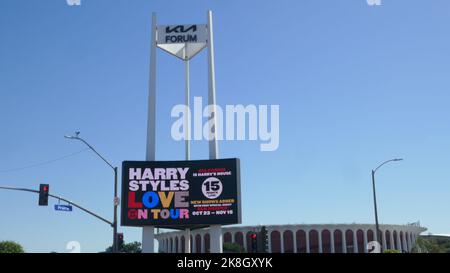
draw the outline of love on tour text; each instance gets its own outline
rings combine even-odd
[[[151,219],[155,220],[162,219],[189,219],[189,204],[188,200],[189,194],[189,182],[185,177],[190,168],[130,168],[128,174],[129,178],[128,207],[128,219]],[[144,192],[139,199],[137,197],[136,192]]]

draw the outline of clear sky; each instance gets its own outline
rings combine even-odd
[[[1,0],[0,7],[0,185],[37,188],[40,183],[49,183],[51,192],[67,196],[106,217],[112,219],[113,172],[89,150],[53,163],[15,171],[10,170],[58,158],[85,149],[81,143],[64,139],[64,135],[77,131],[114,164],[120,166],[123,160],[145,160],[145,153],[151,12],[157,12],[159,24],[206,23],[206,10],[213,9],[215,28],[217,99],[219,105],[233,104],[280,105],[280,146],[276,152],[260,152],[259,142],[241,141],[220,142],[220,158],[241,157],[242,180],[243,224],[334,223],[374,223],[370,170],[385,160],[401,156],[405,161],[386,165],[376,174],[380,223],[401,224],[418,220],[433,233],[450,233],[450,174],[449,170],[450,138],[450,66],[450,2],[446,0],[382,0],[382,6],[368,6],[365,0],[338,1],[314,0],[245,1],[231,0],[132,0],[82,0],[82,6],[68,6],[65,0],[28,1],[24,0]],[[79,241],[83,252],[103,251],[111,242],[112,232],[109,226],[78,210],[71,213],[55,212],[52,207],[37,207],[38,196],[31,193],[0,191],[0,240],[17,240],[30,252],[66,251],[68,241]],[[171,140],[171,107],[184,101],[184,65],[180,60],[158,51],[158,119],[157,160],[183,160],[185,144]],[[207,61],[205,51],[192,60],[192,96],[207,96]],[[192,144],[192,159],[207,159],[207,141],[198,141]],[[121,228],[127,241],[141,241],[141,228]]]

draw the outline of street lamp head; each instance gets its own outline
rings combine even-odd
[[[76,131],[75,134],[75,136],[65,135],[64,137],[68,139],[75,139],[79,138],[80,131]]]
[[[386,161],[381,164],[376,168],[373,170],[371,171],[374,173],[380,168],[386,164],[390,162],[404,161],[403,160],[402,158],[393,158],[395,159],[391,159]]]

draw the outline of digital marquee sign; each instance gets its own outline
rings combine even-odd
[[[124,161],[122,167],[122,210],[121,225],[126,226],[151,226],[176,229],[195,228],[213,225],[225,225],[241,223],[240,182],[240,168],[239,159],[222,159],[218,160],[182,161]]]

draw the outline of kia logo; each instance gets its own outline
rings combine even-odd
[[[185,33],[190,31],[195,32],[197,31],[197,25],[193,25],[187,28],[184,27],[186,26],[180,25],[172,27],[168,26],[166,28],[166,33]]]

